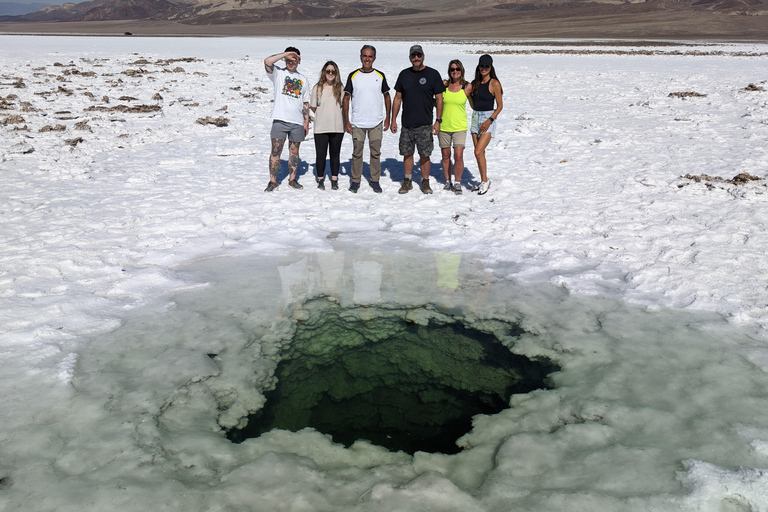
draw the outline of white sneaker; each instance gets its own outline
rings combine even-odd
[[[490,180],[489,180],[485,182],[481,182],[481,183],[478,189],[478,193],[479,195],[483,195],[487,193],[490,187]]]

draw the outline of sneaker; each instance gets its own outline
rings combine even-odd
[[[333,190],[337,190],[339,189],[338,180],[331,180],[331,187]]]
[[[289,186],[296,189],[303,189],[303,187],[300,183],[299,185],[298,181],[295,179],[289,181]]]
[[[412,180],[409,178],[405,178],[403,182],[403,183],[398,191],[399,194],[404,194],[406,193],[413,188],[412,184]]]
[[[450,191],[453,190],[453,186],[451,182],[452,181],[447,181],[445,185],[444,186],[444,190]]]
[[[276,183],[270,181],[268,184],[268,185],[265,190],[265,192],[271,192],[277,189],[278,187]]]
[[[490,180],[489,180],[485,182],[481,182],[479,187],[478,189],[478,193],[479,195],[483,195],[487,193],[490,187]]]
[[[460,183],[455,183],[453,187],[453,192],[457,195],[461,195],[463,192]]]
[[[431,188],[429,183],[429,179],[422,179],[421,184],[421,191],[425,194],[432,194],[433,192]]]
[[[325,190],[324,179],[319,179],[317,183],[317,188],[323,190]]]
[[[371,182],[370,185],[374,192],[379,194],[382,193],[382,189],[379,183],[380,182]]]
[[[360,183],[356,182],[351,182],[350,186],[349,191],[356,194],[360,186]]]

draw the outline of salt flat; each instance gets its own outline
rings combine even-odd
[[[302,49],[302,70],[313,82],[326,59],[336,60],[344,76],[358,66],[359,40],[252,38],[121,38],[1,36],[0,92],[2,133],[0,225],[0,351],[1,357],[0,508],[54,510],[140,509],[155,506],[191,510],[509,510],[511,504],[525,510],[767,510],[768,421],[758,405],[766,386],[768,304],[767,219],[768,127],[766,44],[668,43],[646,47],[573,45],[579,52],[545,52],[534,42],[424,42],[427,64],[444,73],[454,57],[473,69],[479,52],[492,52],[506,100],[496,137],[487,150],[492,188],[486,196],[444,192],[437,151],[432,156],[434,195],[396,193],[404,173],[395,135],[384,135],[382,195],[363,184],[359,193],[315,189],[312,137],[302,145],[301,191],[289,189],[284,165],[279,191],[267,195],[271,86],[261,60],[292,43]],[[174,343],[150,335],[159,317],[183,301],[172,294],[205,288],[208,279],[184,269],[193,262],[216,259],[235,262],[267,260],[305,276],[304,259],[336,254],[345,247],[367,261],[402,250],[419,251],[425,272],[435,273],[433,253],[454,254],[525,291],[542,285],[548,292],[523,300],[506,294],[462,316],[468,322],[507,319],[529,307],[530,330],[551,341],[519,340],[518,351],[555,358],[566,367],[556,394],[534,392],[501,417],[480,419],[459,456],[391,454],[370,445],[347,450],[312,432],[232,445],[217,432],[260,406],[259,386],[268,385],[272,351],[290,331],[291,315],[273,325],[266,313],[256,314],[252,329],[263,334],[257,353],[248,352],[259,376],[247,392],[232,382],[249,379],[241,370],[216,368],[204,355],[228,347],[216,334]],[[376,64],[392,84],[406,65],[409,42],[381,41]],[[622,321],[598,311],[625,311],[646,327],[662,317],[645,349],[623,338]],[[275,311],[272,297],[295,293],[274,282],[249,298],[255,311]],[[242,355],[255,340],[219,323],[217,332],[233,330],[231,351]],[[198,304],[168,325],[205,327]],[[688,179],[684,175],[730,178],[743,173],[759,179],[742,183]],[[342,148],[342,185],[347,185],[352,141],[347,137]],[[560,331],[557,316],[576,317],[577,334]],[[468,151],[465,186],[479,180],[477,168]],[[679,369],[684,378],[656,389],[651,385]],[[673,341],[690,327],[702,342]],[[196,122],[207,117],[229,119],[224,128]],[[636,362],[644,356],[658,363],[646,372]],[[241,393],[222,410],[224,390]],[[609,334],[587,337],[604,320]],[[667,393],[672,397],[664,404],[646,398]],[[279,258],[299,258],[299,270]],[[408,272],[418,275],[420,266],[409,260]],[[425,291],[418,300],[441,302]],[[262,281],[244,276],[256,291]],[[576,367],[590,370],[577,380]]]

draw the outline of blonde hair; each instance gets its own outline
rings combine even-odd
[[[334,97],[339,105],[342,103],[343,91],[339,68],[335,62],[328,60],[322,67],[319,79],[315,86],[318,99],[322,96],[324,86],[326,82],[325,75],[325,71],[330,64],[335,70],[335,77],[332,85]]]

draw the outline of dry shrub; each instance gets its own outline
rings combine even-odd
[[[158,105],[138,105],[134,106],[118,105],[113,107],[93,106],[89,107],[84,111],[88,112],[92,111],[107,112],[134,113],[145,113],[156,112],[162,110],[162,107]]]
[[[216,111],[218,112],[224,112],[228,110],[228,105],[226,105],[221,108]]]
[[[758,86],[752,83],[751,82],[748,86],[743,89],[744,91],[757,92],[762,92],[766,90],[761,86]]]
[[[121,73],[133,77],[137,76],[141,76],[149,73],[149,71],[145,69],[127,69]]]
[[[0,98],[0,110],[12,110],[14,106],[13,104],[5,99]]]
[[[197,123],[202,125],[206,125],[210,124],[214,125],[218,127],[223,127],[228,126],[229,120],[228,118],[222,117],[213,118],[209,116],[197,119]]]
[[[65,139],[64,142],[69,145],[73,147],[77,146],[80,143],[84,142],[84,139],[80,137],[76,137],[78,138],[69,139]]]
[[[14,127],[12,131],[29,131],[29,129],[27,125],[25,123],[25,125],[20,127],[18,126]]]
[[[37,111],[36,107],[35,109],[31,103],[32,102],[21,101],[19,105],[20,107],[20,111],[25,112],[35,112]]]
[[[155,93],[155,94],[152,98],[152,100],[157,101],[162,101],[163,99],[163,98],[159,93]]]
[[[120,101],[136,101],[137,99],[137,98],[129,96],[122,96],[117,99]]]
[[[696,175],[686,174],[680,178],[691,180],[698,183],[702,181],[712,183],[727,183],[735,185],[743,185],[752,181],[759,181],[764,179],[747,173],[741,173],[728,180],[718,176],[711,176],[706,174]]]
[[[41,133],[50,132],[54,132],[52,131],[59,132],[64,131],[66,130],[66,126],[61,124],[54,125],[56,126],[47,125],[41,128],[40,128],[39,132]]]
[[[88,124],[89,120],[84,120],[75,124],[75,130],[78,130],[91,131],[91,127]]]
[[[671,97],[677,97],[681,98],[694,97],[705,97],[708,95],[695,92],[690,91],[692,92],[673,92],[668,95]]]
[[[0,120],[0,124],[4,125],[15,124],[21,124],[26,122],[24,118],[22,116],[18,115],[9,115]]]

